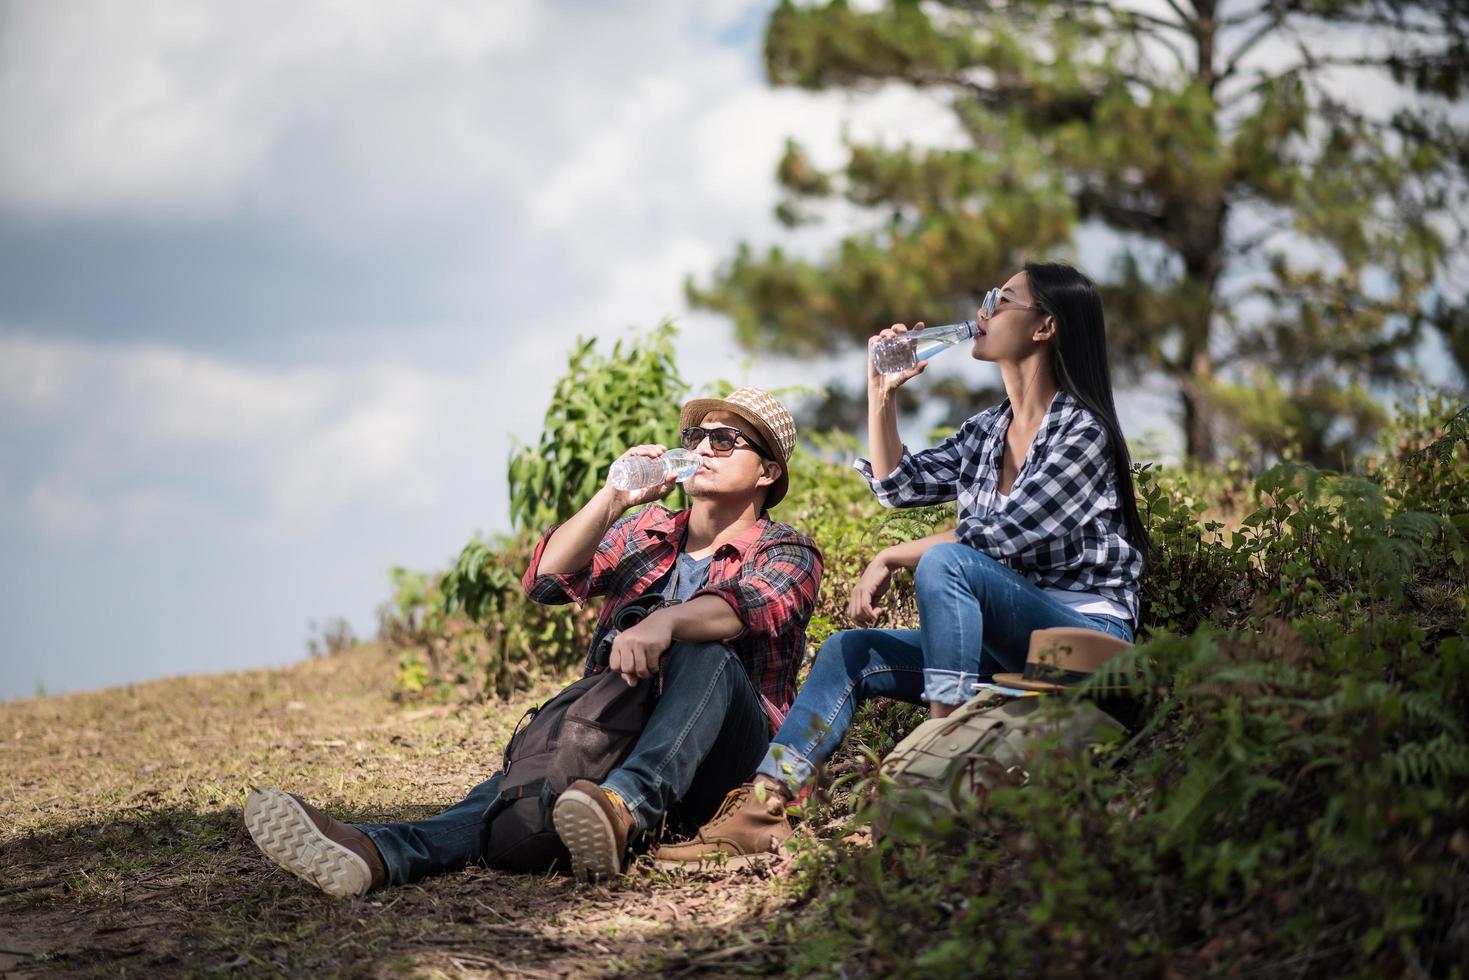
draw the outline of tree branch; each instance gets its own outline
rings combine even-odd
[[[1180,14],[1181,22],[1170,21],[1165,18],[1139,11],[1128,9],[1119,9],[1112,4],[1098,0],[1066,0],[1067,5],[1075,8],[1099,11],[1107,13],[1116,21],[1126,20],[1135,23],[1147,23],[1159,28],[1174,31],[1190,37],[1194,34],[1188,24],[1188,20],[1175,5],[1173,9]]]
[[[1387,28],[1407,34],[1438,39],[1444,37],[1442,26],[1431,24],[1414,25],[1402,20],[1384,16],[1374,16],[1368,15],[1354,16],[1345,12],[1328,16],[1314,14],[1308,10],[1299,10],[1294,13],[1303,19],[1319,21],[1332,26],[1344,24],[1362,27]]]
[[[1265,17],[1275,20],[1278,15],[1274,12],[1257,9],[1244,13],[1219,19],[1218,26],[1221,30],[1226,30],[1241,26],[1259,17]]]
[[[1244,41],[1234,50],[1233,54],[1229,57],[1225,67],[1219,76],[1219,81],[1222,82],[1232,76],[1245,56],[1260,42],[1267,37],[1281,25],[1273,17],[1260,26]]]
[[[1162,32],[1171,31],[1190,38],[1194,35],[1188,25],[1177,23],[1149,14],[1132,10],[1118,9],[1103,0],[1066,0],[1067,6],[1073,9],[1096,11],[1107,14],[1115,28],[1128,34],[1137,42],[1139,35],[1155,41],[1167,48],[1177,61],[1181,70],[1187,73],[1190,69],[1186,55],[1173,38]],[[1144,24],[1151,25],[1160,30],[1148,29]]]
[[[1115,194],[1111,194],[1092,188],[1083,188],[1077,195],[1077,206],[1083,216],[1096,216],[1114,227],[1124,230],[1156,235],[1167,229],[1166,215],[1136,207],[1130,207],[1120,202]]]
[[[1235,255],[1242,255],[1253,252],[1276,236],[1291,230],[1291,226],[1285,222],[1258,234],[1226,245],[1226,251]]]
[[[1198,18],[1196,17],[1190,17],[1179,5],[1175,0],[1166,0],[1167,4],[1174,12],[1178,17],[1181,22],[1188,23]]]
[[[1169,50],[1173,55],[1181,72],[1188,74],[1192,71],[1187,54],[1171,38],[1151,33],[1149,37]],[[1133,42],[1142,43],[1135,37]]]

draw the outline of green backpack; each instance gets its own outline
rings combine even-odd
[[[1088,701],[1064,701],[1053,696],[1014,697],[983,693],[946,717],[925,721],[894,747],[881,763],[881,773],[901,790],[920,792],[941,808],[956,812],[965,799],[985,798],[991,788],[1001,784],[1022,785],[1030,778],[1024,766],[1037,747],[1058,736],[1060,751],[1078,756],[1093,744],[1119,740],[1125,732],[1122,725]]]

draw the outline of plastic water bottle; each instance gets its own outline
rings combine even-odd
[[[611,483],[617,489],[625,492],[655,487],[672,476],[679,482],[684,482],[698,470],[701,464],[701,458],[697,453],[680,448],[671,450],[657,458],[629,455],[620,458],[612,464],[609,473]]]
[[[871,347],[872,362],[878,373],[889,374],[901,373],[915,367],[919,361],[928,359],[950,347],[974,337],[976,330],[975,321],[964,321],[908,332],[880,340]]]

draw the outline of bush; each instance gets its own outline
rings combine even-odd
[[[1465,975],[1469,933],[1461,912],[1469,901],[1469,755],[1469,618],[1463,512],[1469,496],[1469,443],[1447,422],[1425,436],[1421,417],[1402,422],[1402,445],[1355,477],[1284,465],[1265,472],[1232,501],[1194,493],[1199,475],[1144,468],[1138,489],[1159,555],[1145,588],[1148,641],[1093,684],[1127,683],[1147,720],[1129,744],[1088,765],[1042,758],[1026,788],[994,791],[985,807],[954,817],[915,811],[879,793],[874,801],[893,831],[871,847],[824,846],[807,852],[803,885],[818,907],[792,945],[791,971],[850,975],[1196,975]],[[855,730],[859,737],[882,742],[876,710]],[[1229,521],[1200,517],[1230,510],[1244,499],[1253,508]],[[1214,486],[1228,489],[1233,480],[1214,473]]]
[[[536,533],[571,516],[600,488],[615,454],[633,445],[657,443],[674,447],[678,434],[677,416],[672,412],[688,388],[677,372],[673,349],[674,327],[666,321],[646,336],[615,343],[609,356],[598,354],[595,339],[579,341],[570,356],[567,373],[556,383],[537,446],[517,449],[509,463],[511,521],[521,532]]]
[[[807,809],[817,836],[803,851],[797,888],[810,913],[770,929],[789,972],[852,976],[911,975],[1469,975],[1469,742],[1464,719],[1469,718],[1469,415],[1438,401],[1402,417],[1380,453],[1346,475],[1288,463],[1251,477],[1240,465],[1218,469],[1138,467],[1138,502],[1157,547],[1143,590],[1142,642],[1095,683],[1126,685],[1138,721],[1133,738],[1082,763],[1042,756],[1024,789],[1003,788],[959,816],[917,810],[856,779],[922,716],[918,708],[878,703],[864,706],[832,771],[850,774],[834,795],[855,805],[860,825],[876,806],[890,832],[868,847],[822,793]],[[591,413],[571,389],[627,394],[630,375],[585,345],[574,355],[538,447],[511,464],[521,535],[465,547],[453,569],[435,579],[400,576],[395,629],[422,653],[403,682],[452,690],[457,676],[475,677],[479,692],[504,696],[538,675],[580,662],[594,612],[529,604],[518,587],[542,520],[563,515],[595,487],[607,446],[644,440],[627,428],[600,444],[576,435]],[[950,506],[886,513],[850,467],[856,444],[849,436],[808,434],[792,465],[791,492],[775,514],[813,537],[823,549],[827,572],[808,636],[808,654],[844,623],[845,598],[868,558],[883,545],[951,525]],[[668,386],[639,408],[620,402],[618,425],[667,425],[682,387],[665,354],[630,355]],[[901,575],[886,604],[885,626],[916,625],[910,578]]]
[[[465,545],[452,568],[437,576],[393,568],[394,599],[380,610],[380,635],[400,657],[399,688],[403,696],[464,694],[506,698],[549,673],[562,673],[581,662],[595,622],[595,607],[543,607],[526,599],[519,583],[542,530],[571,516],[600,486],[616,453],[627,446],[649,443],[676,444],[677,418],[673,411],[686,391],[673,358],[673,326],[666,322],[644,336],[614,344],[609,356],[598,353],[595,340],[578,341],[569,357],[567,373],[556,383],[537,446],[515,450],[509,464],[511,518],[519,533],[487,542],[475,538]]]

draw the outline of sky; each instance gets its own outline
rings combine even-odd
[[[684,276],[706,277],[742,240],[812,250],[833,239],[841,223],[795,237],[774,222],[774,169],[786,137],[796,135],[823,166],[841,160],[841,136],[939,144],[959,138],[948,112],[917,95],[892,90],[867,99],[769,89],[759,53],[770,0],[517,0],[188,2],[184,0],[0,0],[0,699],[100,687],[176,674],[284,664],[304,657],[311,624],[345,616],[359,636],[371,636],[392,568],[442,569],[472,535],[508,529],[505,463],[515,444],[532,442],[575,337],[613,338],[677,317],[681,371],[697,388],[720,379],[773,387],[862,374],[861,353],[847,351],[815,364],[752,357],[737,349],[727,320],[685,308]],[[1176,446],[1167,397],[1120,391],[1119,406],[1128,435]]]
[[[835,162],[844,118],[856,131],[942,139],[953,123],[935,106],[898,93],[853,111],[843,96],[771,91],[758,60],[768,2],[326,2],[0,1],[0,591],[0,699],[99,687],[170,675],[290,663],[304,657],[311,624],[345,616],[360,637],[372,635],[391,566],[442,569],[471,535],[508,529],[505,464],[514,444],[535,441],[553,384],[577,335],[612,339],[672,315],[681,323],[680,367],[696,386],[721,378],[773,387],[811,380],[810,364],[754,360],[736,348],[726,320],[685,310],[683,277],[708,274],[742,240],[776,240],[774,168],[786,136],[796,133]],[[861,372],[860,355],[834,360],[832,370]]]

